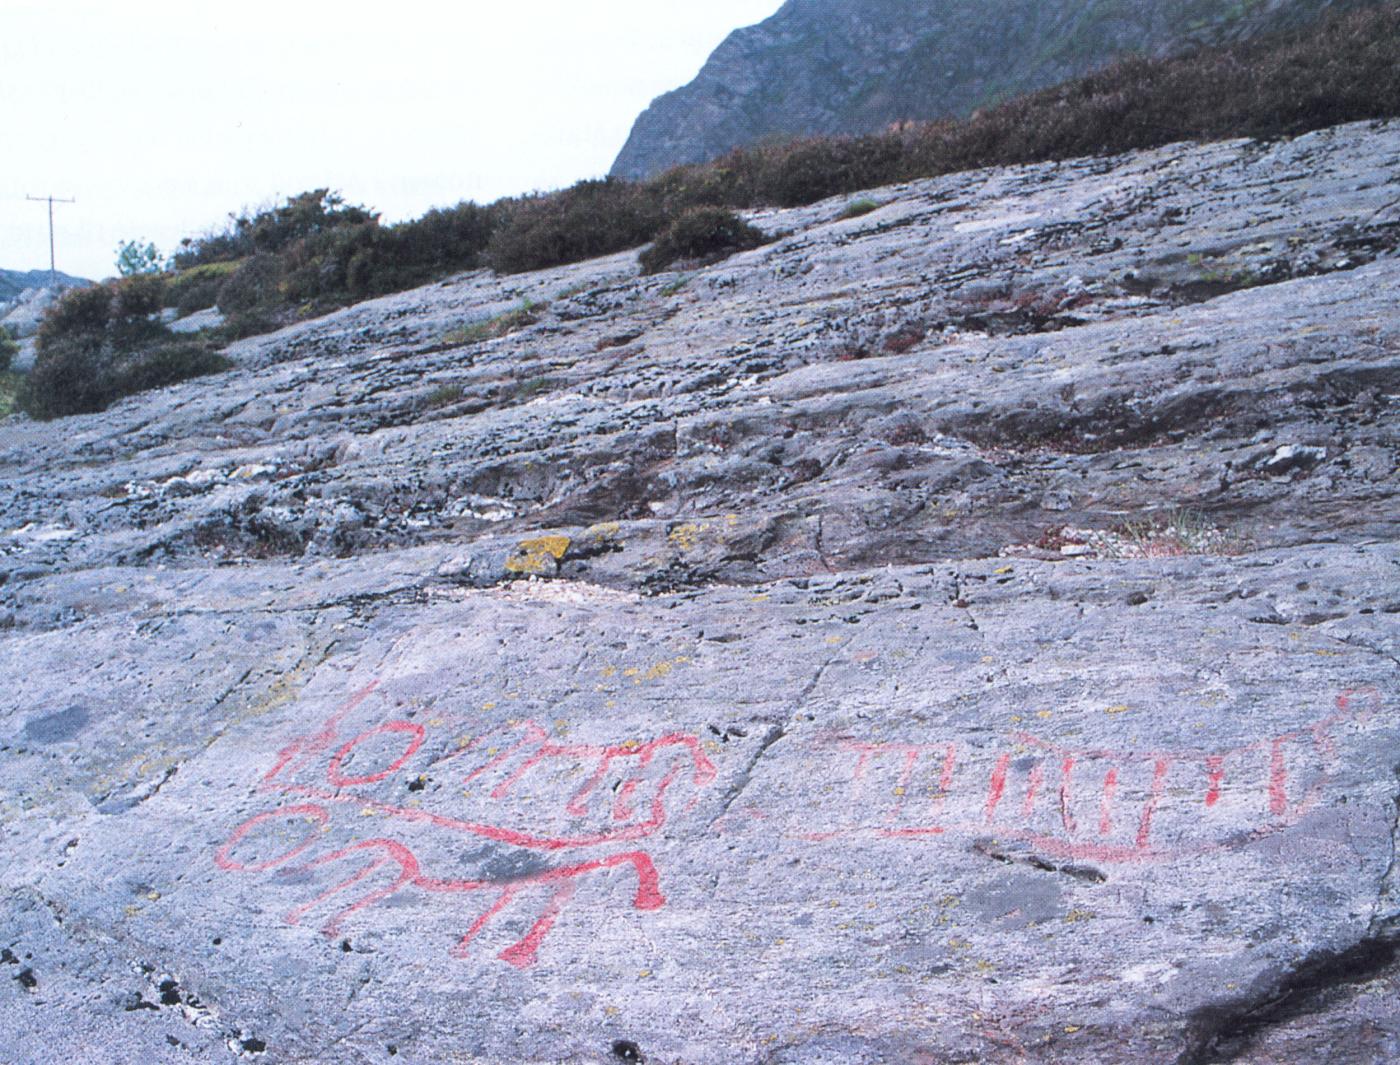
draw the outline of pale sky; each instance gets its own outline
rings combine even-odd
[[[690,81],[711,52],[731,30],[763,20],[781,7],[781,0],[457,0],[338,0],[236,0],[0,0],[0,269],[47,269],[49,260],[46,208],[25,195],[74,197],[77,204],[56,206],[57,266],[65,272],[95,278],[114,275],[116,244],[142,237],[168,253],[182,238],[221,224],[229,212],[326,185],[394,221],[417,216],[430,207],[550,188],[605,174],[640,111],[657,95]]]

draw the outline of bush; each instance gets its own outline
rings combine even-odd
[[[659,194],[646,186],[611,178],[581,182],[560,192],[507,201],[501,206],[501,217],[486,251],[486,264],[500,273],[516,273],[569,263],[635,248],[650,241],[668,221]]]
[[[660,234],[652,246],[641,254],[640,260],[644,274],[656,273],[677,262],[696,260],[714,262],[740,251],[756,247],[768,242],[768,237],[727,209],[718,207],[698,207],[687,210]]]
[[[156,275],[141,275],[90,288],[70,290],[47,314],[40,327],[35,365],[20,387],[17,404],[31,416],[45,420],[68,415],[100,411],[124,395],[228,368],[232,364],[216,353],[207,341],[177,337],[150,316],[160,308],[164,280]]]
[[[38,332],[39,347],[50,346],[67,336],[101,335],[105,330],[111,314],[114,292],[106,284],[68,290],[46,313]]]
[[[283,260],[275,255],[263,253],[250,257],[229,274],[219,289],[216,303],[220,311],[230,318],[238,316],[273,311],[280,303],[280,285],[284,270]]]
[[[171,276],[167,282],[165,292],[165,304],[177,309],[181,317],[216,306],[220,289],[227,278],[240,267],[241,260],[227,262],[211,263],[197,266]]]
[[[415,271],[427,276],[477,268],[496,228],[500,210],[465,201],[455,207],[433,209],[419,219],[389,227],[385,232],[392,250],[391,265],[401,271]],[[389,290],[384,284],[377,287]]]
[[[166,278],[160,274],[147,274],[130,275],[112,285],[114,298],[109,314],[120,319],[143,318],[158,314],[165,303]]]
[[[18,353],[19,346],[7,327],[0,326],[0,374],[9,371],[14,358]]]
[[[181,250],[172,257],[175,268],[182,269],[212,263],[244,258],[257,253],[276,253],[302,239],[339,228],[357,226],[377,220],[377,215],[362,206],[347,205],[341,195],[325,187],[290,197],[283,204],[266,207],[251,214],[231,215],[225,229],[182,241]]]

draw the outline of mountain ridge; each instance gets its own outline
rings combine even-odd
[[[26,290],[50,287],[55,277],[54,272],[47,270],[37,270],[21,271],[0,269],[0,304],[13,302]],[[92,284],[89,280],[81,278],[59,271],[55,275],[60,287],[71,287]]]
[[[1010,96],[1055,84],[1129,53],[1163,55],[1195,45],[1226,42],[1303,24],[1325,12],[1368,6],[1367,0],[1167,0],[1161,4],[1129,0],[1100,0],[1088,5],[1072,0],[942,0],[937,4],[921,0],[791,0],[769,19],[730,34],[691,83],[658,97],[638,118],[610,172],[613,177],[643,178],[677,165],[710,160],[735,147],[808,135],[869,133],[901,121],[965,115]]]

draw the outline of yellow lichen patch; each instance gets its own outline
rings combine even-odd
[[[1105,713],[1111,715],[1116,715],[1129,712],[1130,708],[1128,705],[1119,704],[1106,708]]]
[[[641,678],[648,681],[658,680],[666,676],[671,673],[674,667],[671,662],[660,662],[649,669]]]
[[[681,550],[688,552],[694,549],[698,544],[700,536],[704,533],[706,526],[702,524],[686,523],[673,528],[668,535],[669,541]]]
[[[557,561],[562,560],[571,544],[570,537],[563,535],[550,535],[523,541],[519,545],[521,550],[531,553],[541,553],[550,555]]]
[[[621,531],[621,524],[616,521],[593,524],[585,531],[585,535],[597,539],[610,539],[616,537]]]
[[[571,545],[571,538],[564,535],[549,535],[520,541],[515,552],[505,561],[506,572],[528,575],[545,575],[554,573]]]

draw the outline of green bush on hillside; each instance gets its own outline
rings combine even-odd
[[[219,292],[227,278],[240,267],[241,259],[232,261],[202,264],[172,275],[167,280],[165,296],[166,306],[176,308],[182,317],[217,305]]]
[[[660,196],[647,186],[610,178],[580,182],[565,190],[506,201],[499,205],[502,215],[486,250],[485,263],[499,273],[516,273],[584,260],[635,248],[650,241],[668,221]]]
[[[358,226],[374,220],[378,217],[363,206],[346,204],[341,194],[322,187],[290,197],[283,203],[264,208],[251,214],[230,215],[225,229],[182,241],[181,248],[173,257],[175,267],[182,270],[209,263],[241,259],[259,253],[276,253],[300,240],[340,228]]]
[[[229,368],[231,362],[215,352],[208,340],[176,336],[154,319],[163,301],[164,279],[158,275],[139,275],[115,282],[69,291],[50,311],[40,327],[35,364],[20,388],[17,405],[31,416],[42,419],[100,411],[122,396]]]
[[[11,333],[7,327],[0,326],[0,373],[7,372],[10,368],[14,358],[19,352],[19,347]]]
[[[718,207],[698,207],[688,209],[659,234],[655,242],[640,257],[643,272],[649,274],[661,271],[676,263],[692,261],[714,262],[740,251],[756,247],[768,242],[768,237],[727,209]]]

